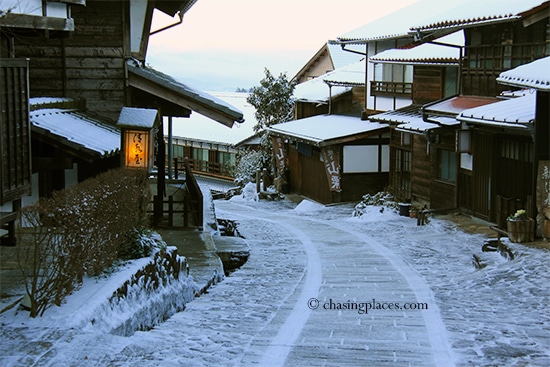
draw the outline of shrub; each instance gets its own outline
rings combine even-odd
[[[110,266],[123,253],[132,253],[131,244],[135,244],[136,228],[142,228],[147,222],[146,208],[150,200],[149,184],[146,173],[132,170],[118,169],[109,171],[65,190],[57,192],[50,199],[42,200],[35,205],[23,208],[21,214],[23,223],[30,227],[30,246],[21,248],[19,259],[20,266],[26,281],[26,291],[30,298],[31,316],[41,315],[52,302],[57,305],[83,281],[84,275],[96,276]]]

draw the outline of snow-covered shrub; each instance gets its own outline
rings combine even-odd
[[[19,264],[25,279],[32,317],[42,314],[51,303],[60,305],[63,299],[82,283],[84,275],[98,276],[117,259],[125,245],[135,237],[135,228],[142,228],[147,220],[146,211],[150,198],[149,185],[147,175],[143,172],[120,169],[107,172],[65,190],[55,192],[52,198],[43,200],[34,205],[23,208],[21,212],[22,222],[29,226],[25,231],[24,243],[30,244],[19,248]]]
[[[244,187],[248,182],[255,182],[257,170],[268,166],[271,158],[264,150],[245,149],[237,158],[237,162],[235,170],[235,182]]]
[[[120,248],[119,258],[125,260],[136,259],[151,256],[155,251],[165,249],[166,245],[159,234],[148,228],[143,227],[138,229],[134,229],[134,238],[124,243],[121,249]]]
[[[353,217],[360,217],[366,212],[369,206],[380,206],[380,212],[382,212],[387,208],[391,210],[398,210],[398,204],[394,201],[393,197],[390,193],[382,191],[375,194],[366,194],[362,196],[362,201],[357,204],[354,208]]]

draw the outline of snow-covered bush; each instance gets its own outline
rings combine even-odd
[[[85,275],[97,276],[112,265],[121,253],[128,252],[125,247],[135,239],[135,229],[144,227],[147,219],[146,212],[150,197],[149,185],[147,175],[143,172],[120,169],[107,172],[65,190],[56,192],[50,199],[45,199],[34,205],[23,208],[21,217],[26,229],[20,231],[24,245],[19,248],[18,261],[24,277],[32,317],[42,314],[51,303],[60,305],[64,298],[81,284]],[[146,252],[142,245],[140,252]]]
[[[382,212],[387,208],[391,210],[397,210],[399,205],[395,202],[393,197],[390,193],[382,191],[377,193],[374,195],[366,194],[362,197],[362,201],[357,204],[354,208],[353,217],[360,217],[367,212],[368,207],[373,206],[380,206],[380,212]]]
[[[268,167],[271,157],[263,150],[245,149],[237,158],[237,162],[235,170],[235,182],[244,187],[247,183],[255,181],[256,171],[265,167]]]

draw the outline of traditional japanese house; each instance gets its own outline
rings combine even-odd
[[[293,78],[294,81],[299,84],[313,79],[337,69],[359,61],[363,58],[361,54],[356,54],[344,51],[340,46],[329,42],[327,42],[296,74]]]
[[[497,80],[501,84],[519,88],[527,88],[531,94],[536,90],[535,105],[535,115],[531,134],[534,142],[533,169],[537,171],[534,180],[535,184],[531,196],[534,197],[534,206],[533,215],[537,213],[537,234],[550,239],[550,117],[550,72],[550,57],[546,57],[518,67],[505,72],[501,73]]]
[[[295,119],[299,119],[324,114],[343,114],[360,116],[364,108],[365,61],[360,61],[342,67],[310,80],[296,85],[294,93],[295,103]]]
[[[501,72],[549,55],[549,2],[540,0],[513,1],[505,2],[491,0],[485,2],[479,7],[458,7],[448,12],[439,14],[434,21],[416,27],[412,30],[418,40],[431,40],[435,37],[452,32],[458,29],[463,29],[465,37],[465,46],[460,72],[461,95],[468,96],[494,98],[501,95],[507,87],[496,82]],[[463,131],[458,132],[456,187],[456,206],[481,218],[494,222],[503,223],[503,217],[509,202],[518,201],[525,207],[530,200],[532,182],[526,177],[532,177],[533,143],[534,138],[517,132],[522,129],[488,128],[487,124],[472,124],[462,124]],[[522,185],[516,181],[524,179]],[[497,171],[502,173],[497,179]]]
[[[29,97],[45,97],[66,98],[81,103],[52,115],[33,112],[34,121],[38,119],[63,117],[59,122],[71,119],[92,122],[98,134],[102,134],[102,123],[114,125],[123,107],[128,106],[157,109],[165,118],[188,117],[193,111],[205,115],[228,127],[243,120],[242,112],[210,95],[179,82],[167,75],[145,66],[145,61],[149,36],[162,30],[151,31],[152,16],[155,9],[176,18],[174,25],[181,23],[183,16],[197,0],[154,1],[150,0],[65,0],[53,1],[29,0],[34,2],[41,14],[56,14],[59,18],[47,16],[44,21],[37,21],[33,14],[12,14],[15,10],[2,19],[1,24],[23,18],[18,24],[18,33],[14,34],[13,27],[2,27],[0,42],[2,46],[2,54],[12,58],[28,59]],[[40,174],[40,194],[48,195],[51,191],[65,186],[66,170],[77,170],[72,177],[85,178],[110,167],[111,154],[85,155],[87,163],[74,160],[74,145],[71,141],[75,131],[60,130],[53,135],[50,124],[33,127],[33,158],[42,164],[33,166],[33,170]],[[159,182],[165,179],[165,155],[164,144],[159,144],[157,155]],[[163,142],[163,130],[161,126],[157,139]],[[164,185],[160,182],[158,187],[161,192]]]
[[[384,188],[388,177],[389,138],[387,125],[368,121],[362,121],[359,117],[336,115],[319,115],[270,126],[268,130],[274,142],[274,152],[277,160],[279,173],[283,173],[288,170],[291,191],[325,204],[360,200],[365,193],[376,193]]]

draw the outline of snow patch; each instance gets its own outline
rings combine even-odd
[[[298,205],[294,210],[294,211],[303,213],[320,211],[321,210],[325,208],[324,205],[318,203],[307,199],[303,199]]]

